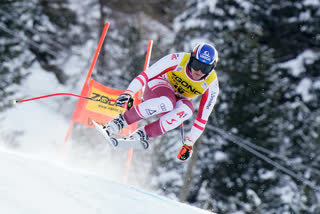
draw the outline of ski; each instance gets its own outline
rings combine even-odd
[[[132,148],[142,150],[148,149],[149,145],[147,141],[143,141],[133,140],[125,138],[118,138],[110,137],[103,128],[103,126],[99,125],[99,124],[92,120],[92,122],[97,130],[98,130],[101,135],[105,138],[108,143],[108,145],[114,148],[120,147],[123,148]]]
[[[149,145],[149,143],[145,141],[141,141],[128,139],[124,138],[110,138],[113,140],[118,143],[116,147],[127,148],[132,148],[140,150],[144,150],[148,149]]]
[[[107,144],[113,147],[117,147],[118,145],[117,141],[116,140],[112,140],[112,139],[106,132],[103,128],[103,126],[99,125],[99,124],[92,120],[92,122],[94,125],[97,131],[98,130],[106,140],[109,143]]]

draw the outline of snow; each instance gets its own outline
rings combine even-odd
[[[40,91],[45,94],[53,92],[62,92],[63,90],[64,89],[60,89],[58,82],[56,78],[53,73],[43,72],[39,65],[35,65],[34,67],[33,65],[33,71],[24,82],[24,87],[28,90],[25,92],[27,92],[29,96],[36,95],[40,95],[38,94]]]
[[[261,169],[257,172],[259,172],[259,178],[262,180],[270,180],[275,178],[276,176],[275,172],[273,171],[266,170],[262,169]]]
[[[296,77],[298,77],[302,76],[302,74],[306,72],[304,65],[304,63],[307,64],[313,64],[314,62],[317,58],[318,54],[313,51],[309,50],[306,50],[300,54],[294,59],[293,59],[281,64],[280,67],[284,68],[288,68],[292,75]],[[313,88],[317,89],[319,87],[319,83],[318,80],[313,81],[315,80],[305,77],[300,79],[300,81],[296,88],[296,92],[301,95],[302,98],[304,102],[308,102],[314,98],[311,94],[310,92]]]
[[[281,188],[278,188],[278,190],[281,194],[281,196],[280,196],[282,200],[283,203],[287,203],[289,204],[293,202],[295,194],[294,193],[290,187],[289,186],[285,186]]]
[[[19,140],[21,144],[19,150],[30,151],[37,149],[37,150],[54,144],[58,144],[63,141],[65,135],[68,128],[68,123],[62,116],[58,114],[52,109],[48,108],[47,103],[41,102],[28,102],[30,103],[18,104],[17,103],[16,108],[8,110],[6,114],[4,121],[6,125],[1,132],[8,133],[12,130],[19,130],[24,132],[23,141],[18,135],[16,140]]]
[[[29,156],[0,149],[0,166],[1,170],[0,175],[1,180],[0,195],[0,201],[1,213],[20,214],[27,214],[42,213],[51,214],[62,213],[93,214],[97,213],[120,214],[128,213],[132,214],[151,213],[156,214],[169,213],[177,213],[200,214],[211,213],[158,195],[115,181],[81,170],[64,166],[62,162],[50,162],[39,159],[32,158]]]
[[[312,81],[308,78],[303,78],[298,85],[296,89],[297,93],[302,95],[302,98],[304,102],[306,102],[310,101],[313,97],[311,93],[310,94],[310,90],[312,86]]]
[[[228,160],[228,158],[227,154],[221,151],[216,151],[214,154],[214,159],[216,162],[220,162]]]
[[[217,1],[218,0],[205,0],[203,1],[199,1],[197,4],[198,11],[199,10],[203,10],[201,9],[209,8],[209,12],[212,13],[213,13],[216,7]]]
[[[280,67],[285,68],[289,68],[291,72],[292,75],[297,77],[298,76],[302,73],[305,72],[305,68],[304,68],[303,64],[307,59],[307,61],[309,64],[313,62],[317,57],[317,53],[314,52],[310,50],[306,50],[300,54],[294,59],[288,61],[284,63],[280,64]]]
[[[309,5],[318,6],[320,4],[318,0],[304,0],[304,5],[307,5],[305,6]]]
[[[261,205],[262,202],[261,199],[260,199],[255,191],[251,189],[247,189],[246,192],[247,192],[247,196],[252,200],[255,206],[257,206]]]
[[[20,214],[49,213],[88,213],[92,214],[99,213],[132,213],[175,213],[181,211],[185,213],[212,213],[158,195],[146,190],[140,189],[142,185],[137,181],[141,175],[137,176],[132,169],[129,175],[129,186],[121,183],[123,176],[125,162],[117,163],[109,154],[108,148],[98,148],[99,151],[87,149],[86,145],[81,147],[74,139],[69,139],[67,149],[71,144],[73,149],[66,154],[60,151],[71,119],[71,114],[76,105],[63,104],[61,97],[52,97],[30,102],[18,103],[12,108],[8,109],[2,119],[5,126],[1,127],[0,150],[0,178],[1,182],[0,193],[0,201],[1,213]],[[85,75],[73,85],[66,86],[60,85],[52,74],[41,71],[38,65],[33,65],[33,71],[24,82],[14,99],[35,97],[53,93],[66,92],[78,94],[84,81]],[[68,74],[79,76],[79,71],[87,65],[83,64],[73,69],[72,62],[66,65]],[[9,134],[19,132],[23,135]],[[85,49],[91,49],[88,45]],[[7,148],[13,148],[10,152]],[[77,99],[72,98],[76,103]]]
[[[13,214],[18,213],[28,214],[39,213],[91,213],[132,213],[175,213],[181,211],[185,213],[209,213],[209,212],[163,197],[141,189],[140,178],[149,174],[138,175],[132,168],[129,174],[129,182],[131,186],[120,183],[123,177],[125,161],[119,162],[115,161],[109,149],[102,146],[94,150],[88,145],[81,145],[74,139],[70,138],[67,145],[67,153],[62,152],[65,137],[77,99],[59,96],[16,104],[1,116],[2,122],[6,125],[1,127],[0,144],[0,160],[1,174],[0,201],[1,213]],[[52,73],[44,72],[38,64],[34,63],[30,69],[31,73],[20,86],[12,86],[17,93],[9,99],[8,103],[15,99],[24,99],[62,92],[79,94],[83,84],[98,42],[89,40],[86,44],[77,50],[70,50],[76,53],[64,65],[64,71],[69,77],[67,85],[61,85]],[[164,34],[167,30],[162,26],[161,30]],[[177,174],[171,173],[170,178],[174,178]],[[14,65],[22,67],[17,60]],[[84,136],[89,138],[94,137],[94,132],[92,136]],[[126,155],[127,150],[122,154]],[[109,30],[110,34],[114,31]]]
[[[66,118],[63,113],[68,111],[69,108],[73,108],[76,106],[61,105],[58,97],[52,97],[23,103],[19,103],[7,110],[3,121],[6,126],[2,127],[1,132],[3,140],[8,144],[14,143],[3,137],[4,133],[9,133],[15,131],[22,132],[24,136],[15,136],[15,141],[19,143],[19,151],[26,151],[39,153],[39,150],[47,150],[46,155],[55,151],[51,151],[55,145],[63,143],[64,137],[67,131],[69,123],[71,118]],[[37,65],[33,65],[33,71],[24,82],[23,86],[20,86],[19,93],[15,95],[15,99],[36,97],[49,94],[63,92],[68,92],[67,88],[60,85],[52,73],[43,72]]]
[[[120,183],[124,167],[112,158],[100,156],[110,155],[110,151],[86,151],[87,147],[77,148],[75,160],[57,160],[58,150],[63,143],[69,124],[74,106],[69,100],[67,103],[61,102],[61,98],[55,97],[16,105],[0,116],[5,125],[1,127],[0,147],[18,143],[15,153],[0,149],[1,184],[0,191],[0,201],[1,213],[21,213],[25,214],[36,213],[151,213],[174,213],[182,211],[184,213],[210,213],[178,202],[176,195],[166,193],[172,200],[158,195],[135,185],[140,176],[150,176],[146,171],[141,175],[130,173],[129,185]],[[19,88],[17,95],[27,98],[65,91],[79,95],[97,45],[97,39],[91,39],[83,47],[72,49],[73,55],[64,66],[64,70],[69,77],[67,86],[60,85],[52,73],[44,72],[37,63],[30,69],[32,72]],[[171,44],[175,37],[165,26],[152,20],[144,14],[140,14],[140,23],[143,27],[143,40],[152,39],[158,42],[160,38],[166,41],[162,44]],[[318,58],[318,53],[308,50],[301,53],[297,58],[280,65],[289,69],[292,75],[299,78],[307,73],[302,63],[311,64]],[[307,102],[314,98],[311,94],[312,90],[320,88],[320,81],[308,78],[301,78],[296,87],[297,93],[301,94],[303,101]],[[96,5],[92,7],[87,0],[81,2],[73,0],[71,6],[76,11],[82,11],[81,20],[94,20],[99,18],[99,11]],[[162,183],[171,182],[179,188],[183,184],[178,171],[165,169],[155,178],[148,177],[148,183],[156,183],[156,179]],[[173,28],[177,31],[184,27],[188,28],[202,26],[208,24],[204,19],[196,18],[200,12],[195,10],[191,17],[182,22],[177,21]],[[221,201],[215,202],[216,198],[210,200],[208,182],[203,182],[198,199],[205,202],[203,208],[217,207],[226,206]],[[289,186],[289,181],[287,186],[275,190],[280,196],[279,200],[289,204],[295,203],[295,189]],[[207,10],[223,17],[224,11],[220,8],[216,8],[217,0],[206,0],[197,2],[197,8],[201,10]],[[258,173],[259,180],[268,182],[274,180],[277,175],[277,171],[270,171],[262,169]],[[252,189],[247,189],[246,193],[255,206],[260,206],[262,202],[257,193]],[[215,162],[229,161],[227,153],[220,151],[215,151],[213,157]],[[195,37],[183,48],[187,50],[199,42],[210,42],[206,37]],[[111,18],[111,24],[106,41],[110,35],[117,36],[115,30],[118,25]],[[237,0],[245,12],[251,11],[252,5],[245,1]],[[300,14],[299,20],[307,20],[310,16],[309,11]],[[320,5],[318,0],[305,0],[303,4]],[[231,28],[237,26],[236,21],[226,21],[225,25]],[[260,28],[246,23],[246,26],[256,32],[261,32]],[[17,60],[9,63],[14,67],[22,67],[21,62]],[[91,33],[93,38],[98,37],[98,28]],[[220,147],[226,142],[220,139],[215,145]],[[235,185],[234,181],[227,180],[230,189]],[[220,28],[219,21],[213,20],[214,27]],[[222,110],[227,108],[227,104],[223,103],[218,107]],[[78,144],[71,139],[68,145],[74,146]],[[237,128],[232,128],[230,132],[234,134],[238,133]],[[251,210],[250,205],[245,203],[245,210]],[[284,143],[289,143],[289,138],[284,136]],[[229,13],[235,13],[235,9],[231,7]],[[232,214],[245,214],[243,210]],[[121,69],[111,71],[116,75]],[[113,13],[111,9],[105,8],[108,13]],[[157,29],[158,33],[154,33],[150,28]],[[78,99],[68,98],[75,103]],[[122,53],[117,48],[114,53]],[[29,57],[27,51],[23,57]],[[87,13],[89,6],[92,12]],[[310,176],[306,171],[305,178]],[[115,49],[116,45],[109,47]],[[24,132],[20,137],[19,132]],[[317,132],[312,134],[317,137]],[[81,28],[75,29],[80,32]],[[14,99],[20,98],[16,95]]]
[[[316,89],[320,89],[320,80],[318,80],[314,82],[314,88]]]

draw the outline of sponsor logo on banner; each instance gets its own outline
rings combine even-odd
[[[101,102],[102,103],[107,104],[112,106],[116,106],[116,101],[114,100],[110,100],[110,98],[106,96],[96,93],[92,93],[93,95],[94,96],[90,97],[92,100]]]
[[[117,95],[111,94],[109,94],[100,90],[96,88],[92,87],[91,96],[89,97],[93,99],[94,100],[89,100],[86,106],[87,110],[91,111],[112,117],[115,117],[121,113],[123,113],[125,109],[119,106],[116,106],[116,102],[115,101],[117,97]]]

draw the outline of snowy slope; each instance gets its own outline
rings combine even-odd
[[[40,213],[53,214],[60,213],[95,214],[99,213],[108,214],[141,214],[145,213],[160,214],[181,213],[200,214],[211,213],[206,211],[159,196],[145,191],[91,174],[81,171],[64,167],[58,163],[51,163],[19,154],[10,152],[4,150],[0,150],[0,201],[1,213],[12,214],[36,214]]]

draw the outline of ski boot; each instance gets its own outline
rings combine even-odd
[[[128,125],[124,118],[123,114],[120,114],[114,119],[110,121],[104,126],[103,125],[103,130],[105,130],[109,137],[117,133]]]
[[[140,141],[144,148],[144,149],[148,149],[149,145],[149,141],[148,143],[149,138],[146,133],[144,129],[145,128],[141,128],[139,129],[138,129],[128,137],[129,138],[127,139],[134,140]]]

